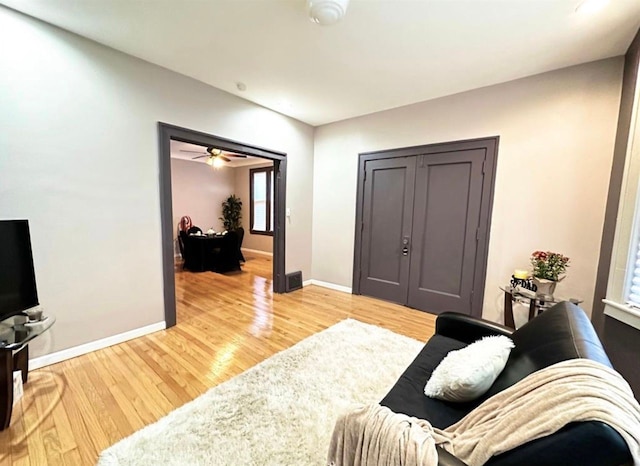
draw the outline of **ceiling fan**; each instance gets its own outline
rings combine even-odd
[[[180,152],[192,153],[199,154],[198,156],[192,158],[192,160],[208,157],[207,164],[218,167],[222,165],[222,161],[227,162],[231,162],[231,159],[228,157],[242,158],[246,158],[246,155],[231,153],[223,153],[223,151],[217,148],[211,147],[206,147],[205,152],[181,149]]]

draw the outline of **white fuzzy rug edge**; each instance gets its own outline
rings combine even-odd
[[[232,464],[255,465],[290,465],[323,464],[334,423],[337,416],[355,404],[378,402],[388,391],[425,343],[352,319],[346,319],[305,339],[291,347],[274,355],[239,375],[213,388],[154,423],[138,431],[102,452],[98,462],[100,466],[136,466],[156,464],[175,465],[221,465]]]

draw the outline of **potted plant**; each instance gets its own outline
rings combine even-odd
[[[230,195],[222,204],[222,217],[219,219],[223,221],[224,230],[235,231],[241,228],[241,221],[242,201],[236,195]]]
[[[534,251],[531,256],[531,263],[533,267],[533,278],[537,288],[537,293],[552,296],[555,290],[556,284],[564,278],[564,274],[569,263],[570,259],[562,254],[549,251]]]

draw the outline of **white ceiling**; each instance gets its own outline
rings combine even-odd
[[[345,20],[333,26],[320,26],[309,22],[305,0],[0,0],[8,6],[127,53],[183,74],[313,125],[318,125],[434,98],[568,66],[624,54],[640,24],[640,0],[613,0],[597,15],[581,15],[574,11],[581,0],[351,0]],[[246,84],[247,90],[241,93],[236,87],[238,81]]]
[[[206,164],[208,157],[203,157],[195,159],[193,158],[206,154],[206,147],[188,143],[171,140],[170,143],[170,148],[171,158],[185,160],[196,163],[201,163]],[[227,151],[222,151],[222,155],[227,156],[230,160],[229,162],[225,162],[224,167],[235,168],[237,167],[259,165],[264,164],[271,161],[251,156],[241,157],[234,157],[230,155],[235,153]],[[198,152],[197,154],[190,151]]]

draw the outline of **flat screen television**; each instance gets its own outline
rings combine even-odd
[[[38,300],[31,245],[29,225],[27,220],[0,220],[0,320],[20,313],[39,304]]]

